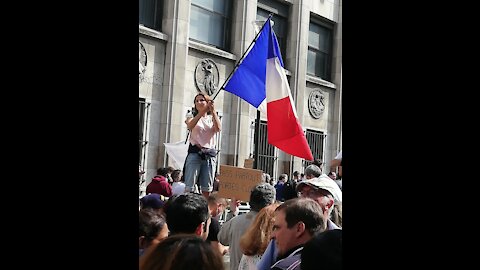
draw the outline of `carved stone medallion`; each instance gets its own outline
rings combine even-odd
[[[315,89],[310,93],[308,103],[309,112],[314,119],[319,119],[324,111],[325,109],[325,95],[319,90]]]
[[[146,51],[142,43],[140,41],[139,44],[139,82],[143,81],[146,68],[147,64],[147,56]]]
[[[210,59],[206,58],[199,63],[197,65],[195,69],[194,74],[195,85],[198,91],[211,96],[215,93],[218,87],[219,79],[219,72],[217,67],[214,61]]]

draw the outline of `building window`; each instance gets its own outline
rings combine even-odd
[[[272,19],[274,22],[273,28],[279,44],[283,60],[285,66],[286,52],[287,45],[288,27],[288,20],[289,6],[280,3],[275,1],[269,0],[259,0],[257,6],[257,12],[256,21],[266,21],[270,13],[273,13]]]
[[[164,0],[139,0],[139,24],[152,29],[159,31],[161,31],[162,27],[163,5]]]
[[[307,65],[307,73],[321,78],[330,82],[331,78],[331,72],[333,32],[332,28],[325,25],[319,23],[311,22],[309,26],[308,48]]]
[[[149,117],[149,109],[150,103],[147,103],[144,98],[140,98],[139,101],[139,157],[138,155],[139,160],[139,164],[143,167],[145,160],[146,151],[146,147],[148,143],[147,139],[147,124]]]
[[[306,133],[305,135],[314,159],[321,159],[324,163],[324,154],[325,140],[326,136],[323,132],[307,129]],[[303,160],[303,164],[304,168],[313,163],[311,161]]]
[[[191,8],[190,21],[189,38],[211,45],[224,50],[228,50],[230,41],[230,32],[231,0],[192,0]]]

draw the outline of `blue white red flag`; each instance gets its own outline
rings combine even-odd
[[[282,59],[277,39],[271,26],[269,17],[261,31],[256,42],[235,71],[224,88],[227,91],[238,96],[253,106],[261,111],[266,112],[267,116],[268,143],[291,155],[303,158],[307,160],[313,160],[313,156],[300,124],[298,118],[283,65]]]

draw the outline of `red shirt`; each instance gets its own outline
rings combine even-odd
[[[172,189],[170,185],[165,177],[160,175],[156,175],[152,180],[151,183],[147,186],[146,190],[146,194],[154,193],[162,195],[166,197],[171,197],[172,195]]]

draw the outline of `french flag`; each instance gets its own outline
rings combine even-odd
[[[227,91],[238,96],[256,108],[261,111],[266,112],[267,116],[268,143],[291,155],[306,159],[312,161],[313,157],[309,146],[299,122],[287,79],[277,39],[270,22],[270,17],[264,24],[256,42],[237,68],[224,88]]]

